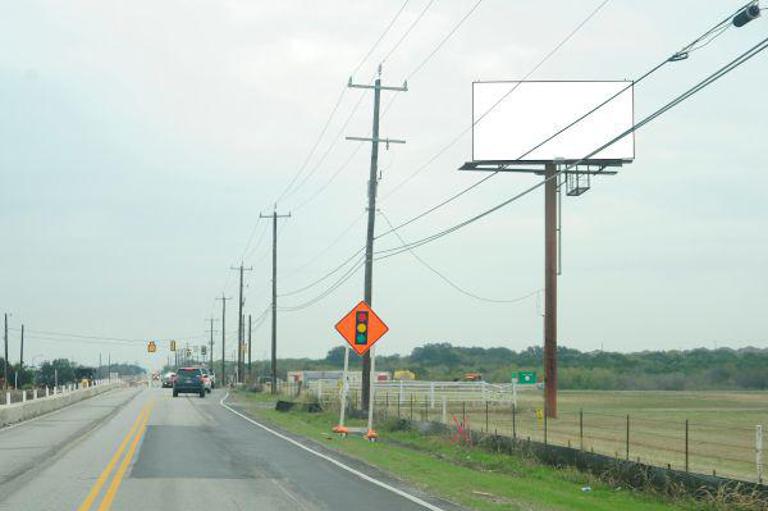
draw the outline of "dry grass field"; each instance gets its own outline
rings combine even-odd
[[[621,458],[627,458],[627,422],[629,422],[629,459],[682,470],[686,469],[686,424],[687,420],[687,468],[692,472],[718,475],[752,481],[756,481],[755,425],[768,426],[768,392],[713,391],[691,392],[656,391],[564,391],[560,393],[558,419],[548,419],[546,426],[547,441],[552,444],[567,445]],[[514,421],[511,404],[507,402],[489,402],[486,416],[486,403],[479,401],[448,401],[446,415],[447,422],[461,421],[465,417],[470,428],[544,441],[545,425],[540,412],[542,396],[540,391],[520,392]],[[442,401],[432,408],[426,396],[414,396],[413,413],[416,419],[442,420]],[[398,412],[396,398],[378,395],[378,412],[395,416]],[[410,398],[398,408],[401,415],[407,418],[411,413]],[[764,445],[768,450],[768,437]]]

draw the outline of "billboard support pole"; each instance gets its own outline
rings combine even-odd
[[[544,328],[544,361],[545,383],[545,412],[548,417],[557,418],[557,282],[558,266],[557,255],[558,251],[557,234],[557,194],[558,180],[556,163],[546,163],[545,170],[545,179],[547,179],[545,186],[545,285]]]

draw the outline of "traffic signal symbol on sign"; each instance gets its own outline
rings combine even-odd
[[[147,350],[149,353],[153,353],[156,352],[156,345],[154,341],[149,341],[148,345]]]
[[[336,324],[335,328],[350,345],[355,352],[359,355],[365,354],[375,342],[376,342],[388,331],[388,327],[384,323],[366,303],[362,301]]]
[[[366,345],[368,342],[368,311],[359,311],[356,313],[355,344],[358,345]]]

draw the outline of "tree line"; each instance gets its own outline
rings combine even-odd
[[[143,374],[145,370],[139,365],[123,363],[113,363],[109,368],[105,365],[100,368],[82,365],[64,358],[41,362],[39,367],[26,366],[22,367],[17,363],[8,365],[8,383],[12,386],[17,385],[19,389],[34,386],[52,386],[57,383],[61,385],[75,383],[85,379],[100,379],[108,377],[108,371],[115,372],[123,376]],[[0,370],[4,364],[4,360],[0,357]],[[0,383],[4,379],[0,377]]]
[[[768,390],[768,348],[736,348],[649,351],[626,353],[600,351],[585,352],[562,346],[558,350],[558,367],[559,387],[563,389],[618,390],[721,390],[737,389]],[[430,343],[416,348],[408,355],[396,355],[377,356],[376,368],[383,371],[410,370],[421,380],[434,380],[449,381],[462,379],[466,372],[480,372],[486,381],[499,383],[511,381],[512,374],[522,370],[532,370],[542,374],[543,349],[537,345],[517,352],[503,347],[490,348],[453,346],[449,343]],[[344,347],[339,346],[331,349],[323,359],[283,359],[279,361],[280,377],[284,379],[288,370],[329,370],[343,368]],[[361,370],[361,358],[352,353],[350,357],[350,367],[354,370]],[[254,374],[268,374],[268,363],[254,363]]]

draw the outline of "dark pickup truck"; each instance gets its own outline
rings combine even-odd
[[[177,375],[173,385],[173,397],[177,397],[181,393],[194,393],[199,395],[199,397],[204,398],[206,394],[202,369],[198,368],[181,368],[177,371]]]

